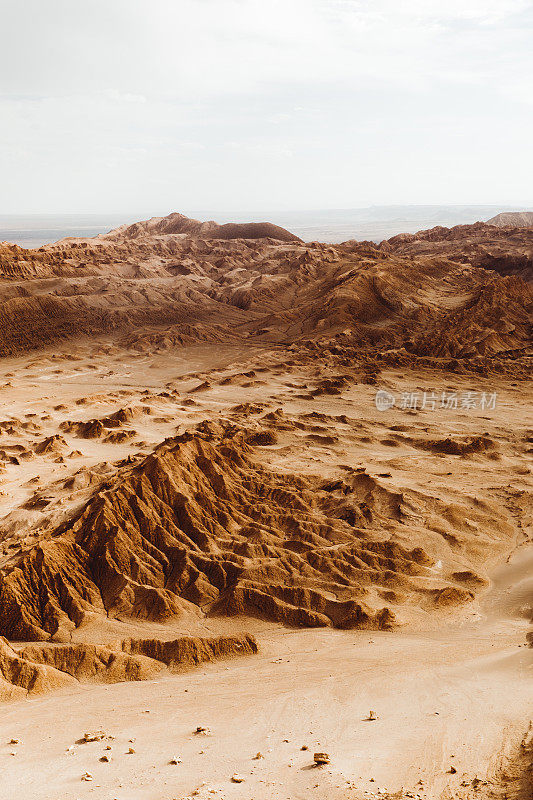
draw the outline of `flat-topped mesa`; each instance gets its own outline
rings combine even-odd
[[[228,223],[221,225],[213,221],[201,222],[178,213],[174,212],[165,217],[156,217],[128,225],[121,226],[105,234],[106,238],[115,238],[134,239],[145,237],[168,235],[184,235],[207,239],[264,239],[269,238],[281,241],[292,242],[302,241],[295,235],[283,228],[268,222]]]

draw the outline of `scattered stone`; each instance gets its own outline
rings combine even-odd
[[[170,765],[177,765],[181,763],[181,760],[175,756],[171,758],[169,762]]]
[[[320,765],[329,764],[330,762],[330,758],[328,754],[323,752],[318,752],[314,753],[314,760],[315,764]]]
[[[264,758],[263,754],[260,752],[259,752],[254,756],[254,760],[259,760]]]
[[[86,743],[99,741],[106,738],[106,733],[100,730],[98,731],[85,733],[81,740],[80,739],[81,743]]]
[[[91,773],[87,772],[85,772],[80,780],[88,782],[93,780],[93,777]]]
[[[21,740],[20,740],[16,738],[12,738],[9,743],[11,745],[17,745],[22,743]]]
[[[452,765],[448,771],[449,774],[456,774],[457,771],[455,767]]]
[[[101,763],[102,762],[106,763],[110,762],[110,758],[106,755],[104,755],[99,759]]]
[[[235,783],[241,783],[245,781],[245,779],[243,776],[236,774],[234,774],[231,779],[232,782]]]
[[[302,752],[303,751],[307,751],[309,749],[308,746],[305,745],[300,748]]]

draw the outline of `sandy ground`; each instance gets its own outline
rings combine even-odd
[[[467,514],[473,563],[483,558],[491,576],[491,588],[465,611],[437,616],[410,609],[399,632],[287,630],[273,624],[242,620],[235,625],[255,630],[260,647],[258,656],[223,662],[159,681],[82,687],[78,690],[4,705],[0,710],[0,800],[77,800],[169,800],[191,796],[256,800],[328,800],[393,793],[401,789],[429,799],[466,794],[465,783],[494,778],[525,733],[533,713],[531,686],[533,652],[524,645],[533,593],[531,578],[533,558],[520,499],[531,487],[531,472],[524,459],[524,433],[532,424],[526,388],[487,378],[417,374],[393,370],[381,374],[378,387],[356,383],[339,396],[310,399],[306,393],[313,380],[313,366],[286,365],[287,355],[234,348],[191,348],[149,357],[80,345],[73,361],[67,351],[2,361],[1,419],[36,424],[1,436],[2,446],[33,449],[44,437],[59,435],[61,422],[97,418],[130,404],[146,403],[151,412],[125,425],[136,432],[125,444],[109,444],[64,433],[60,451],[6,464],[1,483],[3,506],[0,565],[29,543],[43,525],[69,512],[84,500],[86,488],[65,490],[63,481],[84,466],[112,474],[126,456],[145,453],[164,438],[208,418],[227,413],[237,403],[263,403],[263,412],[281,407],[291,420],[315,410],[350,419],[331,429],[283,433],[276,447],[257,449],[257,459],[280,471],[297,470],[328,477],[342,464],[364,465],[370,474],[381,475],[389,488],[402,491],[406,486],[425,501],[434,496],[450,504],[449,519],[458,529]],[[451,389],[499,392],[496,409],[376,411],[374,396],[380,386],[394,393]],[[493,461],[432,453],[415,447],[417,438],[476,435],[486,432],[498,446]],[[462,563],[434,540],[443,555],[435,570],[458,569]],[[37,489],[51,500],[44,509],[21,508]],[[112,739],[76,745],[85,732],[100,728]],[[326,751],[331,758],[330,766],[313,767],[313,752]],[[247,379],[241,374],[258,364],[265,371]],[[157,395],[171,387],[179,393],[177,399]],[[423,535],[414,523],[405,540]],[[209,727],[209,734],[194,735],[197,725]],[[198,392],[189,392],[207,378],[209,384]],[[210,621],[212,631],[229,623]],[[230,781],[235,773],[245,778],[240,784]],[[366,721],[371,709],[379,719]],[[230,375],[236,382],[220,383]]]

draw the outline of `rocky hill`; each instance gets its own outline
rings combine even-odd
[[[114,238],[137,239],[141,237],[167,235],[183,235],[211,239],[227,240],[232,239],[265,239],[269,238],[280,241],[297,242],[301,241],[298,237],[283,228],[267,222],[257,223],[228,223],[221,225],[213,221],[203,222],[189,218],[178,213],[173,213],[165,217],[155,217],[148,220],[119,227],[104,236]]]
[[[497,215],[488,220],[486,224],[502,227],[533,227],[533,212],[523,212],[504,212]]]

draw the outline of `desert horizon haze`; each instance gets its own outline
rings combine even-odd
[[[338,209],[296,210],[284,212],[234,212],[208,211],[197,215],[199,219],[238,223],[245,221],[261,222],[266,220],[290,230],[305,241],[316,241],[339,243],[350,239],[369,240],[377,243],[397,234],[407,232],[412,233],[438,225],[447,226],[491,220],[499,213],[512,213],[518,211],[518,206],[414,206],[378,206],[356,209]],[[0,241],[7,241],[28,248],[34,248],[57,241],[62,238],[96,236],[124,224],[133,222],[158,213],[154,210],[149,214],[83,214],[0,215]]]
[[[533,800],[533,217],[531,173],[533,3],[522,0],[404,0],[194,0],[0,1],[3,37],[0,52],[0,627],[0,800]]]

